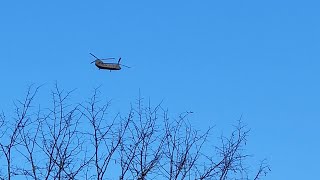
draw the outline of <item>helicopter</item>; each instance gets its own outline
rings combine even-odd
[[[98,70],[102,69],[111,70],[109,71],[114,70],[120,70],[122,65],[123,66],[129,68],[131,67],[127,66],[120,64],[121,58],[121,57],[119,58],[117,63],[106,63],[101,60],[105,60],[116,59],[114,58],[110,58],[100,59],[93,54],[92,53],[88,53],[95,58],[97,59],[93,61],[92,60],[91,64],[94,63],[95,63],[95,65],[100,69]]]

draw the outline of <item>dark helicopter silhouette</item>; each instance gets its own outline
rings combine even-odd
[[[110,58],[100,59],[91,53],[88,54],[92,55],[92,56],[97,59],[93,61],[92,60],[91,64],[94,63],[95,63],[96,66],[100,69],[113,70],[121,70],[121,66],[123,66],[129,68],[130,68],[130,67],[120,64],[121,58],[121,57],[119,58],[117,63],[106,63],[101,60],[103,60],[116,59],[114,58]]]

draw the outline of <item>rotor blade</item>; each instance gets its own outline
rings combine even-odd
[[[99,60],[105,60],[116,59],[114,58],[106,58],[102,59]]]
[[[88,53],[97,59],[100,59],[98,58],[94,55],[92,53]]]
[[[93,60],[90,64],[94,63],[96,60],[94,62]]]
[[[122,64],[118,64],[127,68],[132,68],[130,67]]]

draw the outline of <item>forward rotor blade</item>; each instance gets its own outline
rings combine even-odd
[[[96,61],[92,61],[90,64],[94,63]]]
[[[116,59],[114,58],[106,58],[102,59],[99,60],[105,60]]]
[[[94,55],[92,53],[88,53],[97,59],[100,59],[98,58]]]

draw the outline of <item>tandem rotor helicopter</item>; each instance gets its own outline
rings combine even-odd
[[[95,65],[100,69],[98,70],[102,69],[111,70],[109,71],[114,70],[120,70],[122,65],[123,66],[129,68],[131,67],[121,64],[120,65],[121,57],[119,58],[117,63],[106,63],[101,60],[105,60],[116,59],[114,58],[110,58],[100,59],[93,54],[92,53],[88,53],[95,58],[97,59],[93,61],[92,60],[91,64],[94,63],[95,63]]]

